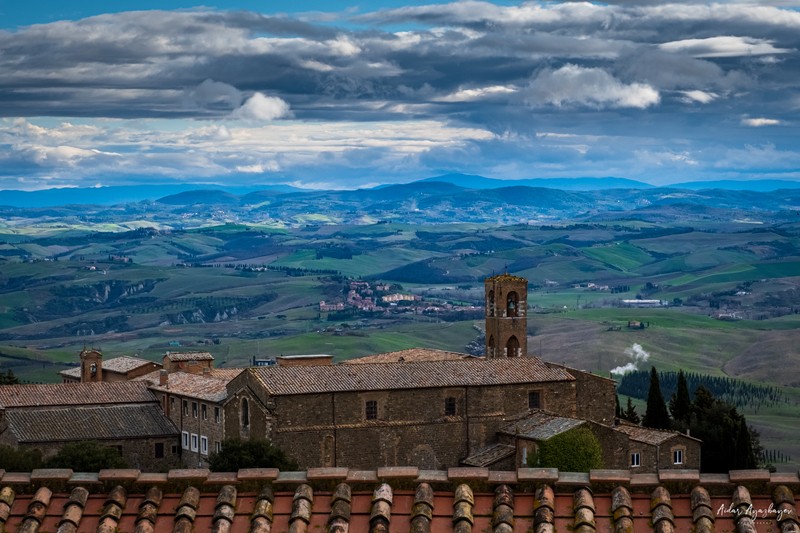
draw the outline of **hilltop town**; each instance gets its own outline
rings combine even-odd
[[[100,351],[86,347],[80,354],[80,366],[61,372],[62,384],[0,386],[1,444],[38,449],[50,456],[69,441],[98,440],[117,449],[130,464],[141,469],[207,466],[210,454],[220,451],[225,438],[269,440],[303,468],[342,466],[367,469],[377,466],[413,466],[434,470],[469,465],[507,471],[530,465],[543,442],[581,428],[589,430],[601,445],[604,466],[650,472],[666,469],[700,468],[700,440],[674,431],[649,429],[622,422],[615,413],[616,391],[613,380],[527,355],[527,279],[502,273],[485,281],[485,356],[419,348],[356,358],[337,365],[326,355],[282,356],[251,368],[214,368],[214,357],[208,352],[166,352],[160,363],[129,356],[105,359]],[[367,283],[351,285],[353,295],[372,290]]]

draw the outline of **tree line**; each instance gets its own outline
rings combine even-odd
[[[717,397],[701,383],[691,394],[686,375],[681,371],[677,373],[675,387],[667,404],[664,399],[658,373],[653,366],[650,372],[645,415],[640,418],[629,397],[626,408],[617,407],[617,416],[649,428],[682,432],[702,441],[701,452],[701,472],[725,472],[736,469],[752,469],[765,462],[765,454],[760,444],[758,432],[747,424],[745,417],[737,411],[735,406]]]
[[[693,395],[698,388],[702,386],[714,396],[739,408],[747,407],[757,409],[763,407],[789,402],[789,397],[776,387],[749,383],[728,377],[720,377],[691,372],[685,373],[681,371],[686,381],[689,393]],[[650,385],[650,373],[642,370],[626,373],[620,380],[618,386],[619,394],[640,399],[646,399]],[[677,390],[679,373],[673,372],[659,372],[659,379],[660,385],[666,397],[671,397]]]

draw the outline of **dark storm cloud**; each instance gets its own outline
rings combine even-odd
[[[339,13],[302,18],[216,10],[126,12],[0,31],[0,118],[0,143],[8,149],[2,159],[9,174],[34,168],[60,175],[124,171],[176,175],[188,168],[197,175],[268,170],[313,178],[321,166],[352,171],[351,178],[367,180],[369,161],[378,173],[403,177],[444,168],[524,178],[534,167],[540,175],[617,175],[668,180],[715,172],[726,178],[748,155],[758,161],[772,158],[781,173],[797,169],[796,134],[800,111],[800,12],[771,5],[618,2],[610,4],[528,2],[513,6],[467,1],[380,11],[354,16]],[[16,121],[22,117],[125,119],[108,130],[79,134],[74,125],[51,125],[43,133]],[[257,129],[272,122],[292,122],[278,129],[293,142]],[[181,127],[151,126],[150,120],[181,122]],[[426,128],[433,133],[427,141],[416,136]],[[381,142],[366,147],[358,135]]]

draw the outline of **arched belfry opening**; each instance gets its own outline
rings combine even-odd
[[[487,358],[502,357],[527,357],[527,279],[505,273],[500,275],[493,276],[485,280],[486,324],[486,337],[485,354]]]
[[[506,312],[505,316],[510,317],[518,317],[519,302],[519,295],[514,291],[508,292],[506,303]]]
[[[519,341],[516,336],[511,336],[508,340],[506,344],[505,351],[505,357],[521,357],[520,349],[520,345]]]

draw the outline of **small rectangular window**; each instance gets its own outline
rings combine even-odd
[[[447,397],[445,400],[445,416],[456,416],[456,397]]]
[[[529,391],[528,398],[528,409],[541,409],[541,393],[538,391]]]
[[[217,441],[215,441],[215,452],[220,453],[221,451],[221,442]]]
[[[677,449],[673,451],[673,461],[675,465],[679,465],[683,464],[683,450],[681,449]]]
[[[191,451],[196,452],[198,451],[198,435],[196,434],[191,434]]]
[[[172,445],[171,448],[171,452],[173,456],[177,455],[178,451],[178,449],[177,445]]]
[[[366,401],[365,408],[365,416],[366,420],[374,420],[378,418],[378,408],[377,401],[373,400],[368,400],[370,401]]]
[[[170,405],[171,409],[174,409],[175,407],[175,397],[170,397]]]
[[[637,467],[641,466],[640,457],[640,453],[636,452],[635,452],[631,454],[631,459],[630,466],[633,467]]]
[[[195,418],[199,417],[198,416],[198,406],[197,402],[192,402],[192,416]]]
[[[184,416],[188,416],[189,414],[188,405],[188,401],[186,400],[182,400],[182,404]]]
[[[182,434],[182,448],[185,449],[189,449],[189,434],[187,431],[183,431]]]
[[[164,443],[155,443],[154,452],[154,456],[157,460],[158,459],[164,458]]]
[[[220,409],[219,407],[215,407],[214,410],[215,421],[216,423],[220,423],[221,418],[220,415]]]
[[[207,420],[208,416],[207,415],[207,405],[205,404],[201,404],[201,416],[203,420]]]
[[[208,438],[205,436],[201,436],[200,439],[200,453],[203,455],[208,455]]]

